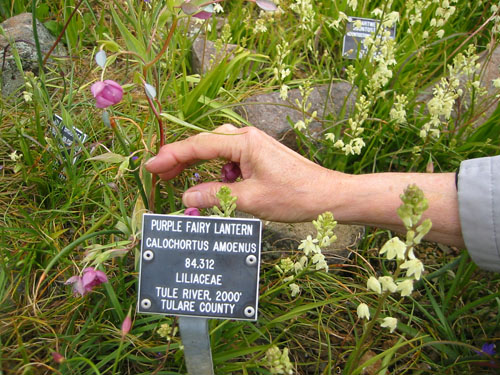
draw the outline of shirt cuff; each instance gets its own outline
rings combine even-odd
[[[458,178],[458,189],[459,211],[463,238],[472,260],[482,269],[500,272],[500,156],[466,160],[461,163]]]

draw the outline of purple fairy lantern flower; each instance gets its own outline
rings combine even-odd
[[[75,295],[83,296],[92,291],[93,288],[103,283],[108,281],[107,277],[103,271],[96,270],[92,267],[88,267],[83,270],[83,276],[78,276],[76,275],[69,278],[65,283],[66,285],[73,284],[73,291]]]
[[[241,171],[238,163],[233,162],[229,162],[222,167],[221,171],[222,181],[226,183],[230,183],[234,182],[238,179],[237,178],[241,176]]]
[[[74,295],[78,295],[82,296],[85,295],[85,292],[82,281],[82,277],[76,275],[71,277],[65,282],[66,285],[71,284],[73,285],[73,291]]]
[[[106,108],[110,106],[118,103],[122,100],[123,96],[123,88],[116,82],[112,80],[106,80],[102,81],[95,82],[91,87],[91,91],[96,100],[96,106],[99,108]]]
[[[191,208],[187,208],[184,212],[184,215],[193,216],[201,216],[201,214],[198,208],[190,207]]]
[[[209,12],[203,10],[203,11],[200,12],[193,15],[193,17],[204,20],[210,19],[213,13]]]
[[[88,267],[83,270],[83,274],[82,279],[83,285],[86,292],[90,292],[93,288],[103,283],[108,281],[106,274],[100,270],[96,270],[92,267]]]

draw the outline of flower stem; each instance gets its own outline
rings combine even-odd
[[[122,349],[123,347],[124,340],[123,337],[120,341],[120,344],[116,353],[116,355],[112,370],[112,375],[114,375],[116,372],[117,367]]]
[[[149,209],[149,203],[141,180],[137,169],[135,163],[131,157],[129,161],[133,174],[139,189],[140,194],[146,209]],[[122,147],[127,156],[130,154],[129,148],[121,135],[119,130],[113,117],[110,117],[110,124]]]

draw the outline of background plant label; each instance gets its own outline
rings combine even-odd
[[[75,127],[70,128],[63,124],[63,119],[59,116],[54,114],[53,119],[53,123],[54,125],[51,130],[52,134],[56,139],[60,139],[61,144],[61,148],[65,148],[67,152],[65,153],[66,157],[71,156],[71,148],[73,147],[75,155],[80,151],[80,144],[82,144],[86,141],[88,136],[82,131]],[[77,156],[75,156],[72,161],[73,164],[77,161]],[[79,138],[79,142],[75,140],[75,136]]]
[[[343,48],[342,53],[343,57],[350,59],[362,58],[368,51],[363,42],[368,37],[374,34],[376,34],[378,38],[381,38],[384,31],[388,29],[384,28],[380,28],[377,32],[379,26],[380,20],[356,17],[349,17],[346,27],[346,33],[343,39]],[[395,39],[396,33],[396,27],[394,26],[389,29],[391,39]]]
[[[138,312],[145,313],[226,319],[257,320],[258,288],[261,246],[261,221],[257,219],[238,219],[232,218],[144,214],[139,275]]]

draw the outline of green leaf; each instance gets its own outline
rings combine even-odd
[[[111,7],[111,11],[115,24],[118,28],[124,39],[129,50],[134,52],[141,56],[143,60],[147,60],[147,55],[146,50],[142,44],[128,29],[122,22],[120,18],[117,14],[115,10]]]
[[[115,153],[109,152],[104,154],[103,154],[93,157],[87,159],[87,161],[93,160],[96,161],[102,161],[108,163],[116,164],[117,163],[121,163],[127,159],[123,156]]]

